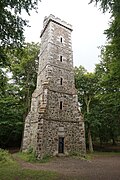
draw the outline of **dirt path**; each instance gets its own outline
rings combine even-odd
[[[60,176],[59,180],[120,180],[120,156],[97,156],[90,161],[77,159],[76,158],[64,157],[56,158],[51,161],[52,162],[42,164],[34,163],[28,163],[16,157],[15,158],[20,164],[22,168],[38,170],[48,170],[57,172],[61,175]]]

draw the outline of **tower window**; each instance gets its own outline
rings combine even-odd
[[[61,36],[60,40],[61,44],[63,42],[63,38]]]
[[[64,57],[60,56],[60,62],[62,62],[63,58]]]
[[[63,78],[60,78],[60,85],[64,84],[63,83]]]
[[[63,102],[61,100],[60,102],[60,107],[61,111],[63,107]]]

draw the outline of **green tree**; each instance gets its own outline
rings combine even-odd
[[[19,0],[21,1],[15,0],[1,0],[0,3],[0,64],[7,60],[7,55],[6,57],[5,49],[9,48],[10,49],[14,47],[19,47],[23,44],[24,40],[24,27],[29,25],[27,20],[22,18],[22,13],[25,12],[29,15],[30,15],[30,11],[34,9],[36,12],[38,7],[38,2],[41,0]]]
[[[90,3],[96,3],[96,5],[99,4],[101,9],[103,10],[103,12],[109,11],[113,13],[115,11],[119,11],[120,13],[120,8],[119,10],[120,6],[120,1],[118,0],[90,0],[89,4]]]
[[[1,85],[0,90],[1,90],[0,97],[0,146],[5,147],[12,145],[15,146],[20,146],[22,135],[24,120],[30,106],[30,101],[33,90],[34,91],[36,84],[37,73],[38,61],[38,56],[40,48],[40,44],[30,43],[26,43],[20,48],[22,49],[15,48],[7,52],[7,57],[9,61],[10,65],[6,68],[6,65],[3,72],[2,70],[2,74],[4,71],[3,78],[1,75],[0,81]],[[10,74],[8,77],[8,70]]]
[[[24,102],[24,106],[26,107],[26,113],[24,114],[28,113],[30,106],[30,104],[31,96],[36,86],[37,75],[38,65],[38,57],[40,49],[40,44],[38,43],[25,43],[21,49],[22,50],[16,49],[13,52],[13,54],[8,54],[10,60],[11,66],[10,65],[10,70],[12,73],[12,78],[14,81],[15,85],[16,85],[19,87],[21,98]]]
[[[116,87],[120,88],[120,81],[119,83],[120,75],[120,70],[119,72],[120,66],[120,60],[119,62],[120,56],[120,21],[120,1],[118,0],[92,0],[89,2],[96,2],[96,4],[100,3],[100,7],[102,8],[103,12],[107,12],[105,11],[110,10],[111,14],[110,22],[110,26],[106,31],[105,29],[105,33],[107,36],[107,40],[108,44],[102,49],[102,59],[104,59],[104,64],[106,60],[106,63],[109,69],[109,73],[108,78],[109,76],[109,81],[113,81],[114,78],[114,85],[116,85]]]
[[[11,84],[7,83],[5,88],[5,92],[3,96],[2,94],[2,98],[0,98],[0,147],[4,148],[9,146],[13,146],[14,143],[14,147],[16,146],[20,146],[20,142],[22,134],[23,124],[23,120],[22,116],[23,110],[22,103],[21,105],[20,100],[17,92],[17,88],[16,88]]]
[[[92,152],[93,152],[92,136],[91,133],[92,125],[93,127],[96,123],[96,119],[94,117],[93,119],[92,110],[92,105],[94,102],[95,97],[97,89],[97,80],[94,73],[88,73],[81,65],[78,69],[76,66],[75,71],[75,77],[76,87],[78,91],[78,94],[79,100],[82,105],[82,111],[84,115],[85,119],[85,123],[87,128],[88,136],[89,151]]]
[[[97,67],[96,71],[100,78],[101,90],[101,99],[103,103],[104,101],[104,112],[107,114],[106,119],[106,127],[109,127],[109,139],[111,135],[111,137],[113,141],[113,145],[115,143],[115,139],[119,136],[119,132],[118,129],[120,126],[120,117],[118,112],[120,111],[120,1],[118,0],[91,0],[90,3],[95,3],[99,5],[103,11],[104,13],[108,10],[111,14],[110,23],[109,29],[105,30],[105,34],[107,35],[107,45],[102,48],[101,55],[101,62]],[[101,76],[100,73],[98,73],[101,68],[102,72]],[[99,71],[98,69],[99,66]]]
[[[115,141],[120,134],[119,132],[120,124],[120,117],[119,113],[120,109],[120,102],[119,79],[115,76],[114,76],[110,73],[112,63],[111,65],[111,63],[108,57],[107,55],[106,57],[106,50],[102,55],[102,59],[101,63],[96,66],[96,75],[99,76],[100,91],[98,96],[101,102],[101,106],[102,106],[101,110],[102,114],[101,116],[102,124],[103,129],[101,129],[102,134],[104,135],[103,139],[107,141],[112,139],[113,140],[113,144],[115,144]],[[106,133],[106,138],[105,136]]]

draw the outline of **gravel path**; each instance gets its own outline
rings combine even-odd
[[[119,155],[111,156],[106,156],[98,155],[100,156],[96,156],[91,160],[90,161],[77,159],[78,158],[64,157],[54,158],[51,162],[42,164],[34,163],[29,163],[25,162],[20,159],[16,157],[15,158],[20,164],[22,168],[38,170],[48,170],[57,172],[61,175],[60,176],[58,180],[120,180],[120,157]]]

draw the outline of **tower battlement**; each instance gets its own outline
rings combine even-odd
[[[59,18],[54,16],[54,15],[51,14],[47,17],[46,15],[43,22],[43,31],[42,29],[41,34],[40,36],[41,38],[48,25],[50,21],[52,21],[60,25],[61,26],[62,26],[72,31],[73,31],[72,25],[64,21]]]

